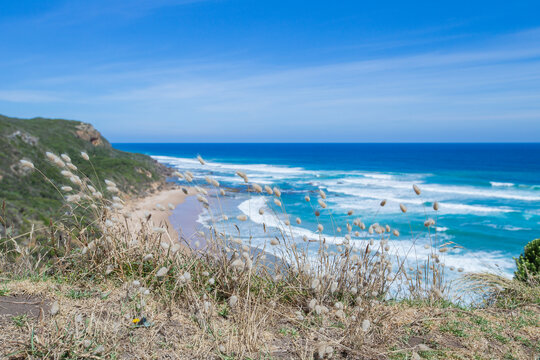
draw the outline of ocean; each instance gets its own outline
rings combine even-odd
[[[511,276],[515,267],[513,258],[519,256],[527,242],[540,236],[540,143],[524,144],[229,144],[115,143],[114,148],[150,155],[158,161],[181,171],[190,170],[203,185],[205,176],[212,176],[224,186],[238,190],[229,193],[225,202],[220,203],[231,220],[225,221],[231,230],[237,215],[246,214],[249,221],[240,222],[240,237],[251,239],[253,246],[261,246],[285,219],[271,214],[275,206],[270,197],[246,192],[243,180],[234,173],[238,170],[244,171],[252,182],[279,188],[282,193],[282,199],[291,223],[291,236],[299,243],[304,235],[309,238],[317,237],[317,220],[313,211],[318,208],[321,212],[319,220],[324,226],[323,232],[329,243],[339,243],[344,233],[335,232],[338,226],[344,229],[347,221],[358,217],[368,226],[373,223],[386,224],[400,232],[400,237],[390,236],[391,244],[403,252],[413,253],[419,260],[430,253],[424,246],[430,244],[450,244],[454,249],[444,255],[445,266],[462,267],[465,272],[489,271]],[[327,194],[328,209],[321,209],[317,202],[319,188]],[[357,238],[353,236],[351,243],[364,241],[373,236],[364,232]],[[198,220],[202,225],[210,221],[210,213],[201,213]],[[430,217],[437,223],[428,230],[423,224]],[[199,154],[208,162],[204,167],[195,159]],[[440,203],[440,210],[436,213],[432,207],[434,200]],[[413,190],[414,183],[423,191],[419,197]],[[402,213],[398,204],[404,204],[408,209],[407,213]],[[312,198],[311,204],[303,200],[307,194]],[[263,215],[258,214],[260,208],[267,209]],[[385,207],[379,205],[383,199],[387,200]],[[348,210],[355,211],[352,217],[347,215]],[[301,219],[301,225],[294,221],[297,217]]]

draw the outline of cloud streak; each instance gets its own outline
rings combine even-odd
[[[502,36],[475,48],[449,52],[421,52],[397,56],[383,56],[363,60],[304,66],[271,66],[262,62],[246,61],[215,61],[170,62],[121,63],[64,73],[33,79],[31,88],[23,81],[0,90],[0,102],[56,104],[58,109],[69,103],[75,109],[58,113],[93,122],[116,140],[160,141],[214,141],[226,139],[232,141],[421,141],[410,128],[421,127],[428,129],[423,141],[529,141],[540,138],[540,29]],[[136,122],[141,130],[126,130],[126,124]],[[437,129],[452,130],[432,134],[428,128],[437,124]],[[156,129],[158,123],[164,130]]]

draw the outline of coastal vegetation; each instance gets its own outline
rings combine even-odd
[[[30,230],[31,225],[47,225],[65,211],[62,192],[56,191],[55,187],[72,186],[71,182],[62,175],[61,171],[71,171],[75,174],[82,172],[91,181],[99,185],[97,189],[105,195],[110,195],[97,179],[111,179],[117,182],[119,190],[129,194],[141,194],[149,189],[151,184],[161,181],[169,170],[146,155],[129,153],[114,149],[106,139],[91,125],[83,122],[58,119],[46,119],[42,118],[22,119],[12,118],[0,115],[0,180],[0,199],[5,201],[5,217],[9,222],[6,226],[13,231]],[[41,170],[48,180],[44,181],[41,173],[29,171],[18,161],[22,159],[31,159],[35,166]],[[50,161],[47,157],[47,152],[58,154],[60,168],[47,166]],[[82,161],[80,152],[85,152],[92,157],[92,163]],[[68,167],[73,162],[78,164],[76,171]],[[69,154],[73,158],[63,159],[60,154]]]
[[[206,359],[534,359],[540,352],[540,286],[534,277],[510,279],[493,274],[472,274],[444,266],[445,254],[458,248],[454,243],[442,243],[429,232],[436,223],[439,204],[432,200],[423,225],[430,242],[428,258],[416,258],[413,247],[401,253],[392,249],[390,240],[405,236],[388,224],[366,223],[350,210],[346,222],[327,230],[320,221],[313,236],[296,237],[290,229],[291,223],[301,223],[304,219],[290,218],[279,188],[255,184],[242,170],[235,173],[244,181],[246,193],[265,197],[268,212],[279,221],[277,229],[263,226],[267,237],[264,247],[255,247],[249,234],[241,233],[238,226],[225,226],[221,203],[229,191],[212,177],[198,178],[189,172],[169,174],[186,190],[194,190],[201,208],[207,211],[212,220],[209,228],[202,227],[193,239],[171,239],[165,225],[155,222],[151,214],[135,219],[125,205],[131,192],[141,193],[165,172],[146,157],[121,153],[93,143],[62,149],[65,139],[58,138],[55,146],[37,148],[15,135],[22,148],[15,158],[20,183],[36,188],[36,198],[52,199],[37,208],[47,210],[46,236],[36,234],[35,225],[28,230],[9,231],[14,207],[24,201],[31,208],[34,196],[27,199],[4,193],[0,247],[0,354],[7,359],[185,358]],[[323,191],[306,195],[304,200],[311,205],[316,219],[323,215],[332,218],[333,211],[327,204],[327,194]],[[45,221],[26,209],[20,224]],[[411,184],[411,191],[421,198],[422,188]],[[155,204],[156,211],[166,211],[166,204]],[[408,208],[401,204],[401,216],[407,216]],[[235,218],[237,223],[248,220],[244,214]],[[449,281],[450,272],[458,277],[458,281]],[[138,172],[145,168],[152,176]],[[524,256],[528,259],[531,252],[526,249]],[[388,206],[382,198],[379,206]]]

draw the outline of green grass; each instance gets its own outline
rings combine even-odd
[[[27,322],[28,320],[28,316],[25,314],[21,314],[23,315],[13,316],[12,319],[11,319],[14,324],[19,327],[23,327]]]
[[[284,327],[279,330],[279,333],[285,336],[298,337],[298,330],[294,329],[295,328]]]
[[[88,291],[78,290],[70,289],[66,294],[66,296],[72,299],[83,299],[90,298],[94,296],[92,292]]]

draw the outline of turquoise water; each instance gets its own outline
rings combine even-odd
[[[401,235],[391,238],[391,244],[405,253],[414,246],[414,254],[419,258],[427,256],[426,244],[451,242],[464,247],[445,254],[446,266],[463,267],[465,271],[493,271],[510,275],[514,268],[513,257],[518,256],[527,242],[540,236],[540,144],[113,144],[120,150],[144,153],[152,156],[157,160],[181,171],[190,170],[204,183],[203,176],[210,175],[226,186],[239,189],[238,193],[229,194],[226,211],[230,217],[245,213],[250,220],[240,224],[242,237],[251,237],[254,245],[260,245],[269,237],[263,233],[263,222],[271,229],[285,219],[268,215],[274,206],[270,197],[246,193],[242,179],[234,174],[237,169],[247,173],[251,181],[264,185],[276,186],[281,189],[283,201],[292,224],[292,234],[299,242],[303,236],[316,237],[317,224],[313,208],[321,210],[320,220],[325,228],[323,232],[329,243],[338,243],[342,235],[334,231],[337,226],[345,227],[346,221],[352,219],[346,214],[349,209],[368,226],[375,222],[397,229]],[[316,203],[319,188],[326,192],[328,209],[322,209]],[[427,218],[434,218],[436,224],[429,233],[423,224]],[[373,236],[361,231],[361,236],[351,241],[360,243]],[[207,160],[207,166],[201,166],[195,158],[199,154]],[[423,191],[418,197],[411,188],[416,183]],[[432,208],[433,201],[440,202],[440,210],[436,213]],[[408,212],[404,215],[399,208],[400,203],[407,205]],[[311,196],[314,207],[303,200],[305,195]],[[204,214],[198,219],[202,224],[209,219]],[[296,217],[303,219],[301,225],[293,222]],[[378,205],[385,198],[388,203],[382,208]],[[258,215],[260,207],[266,210],[265,215]]]

